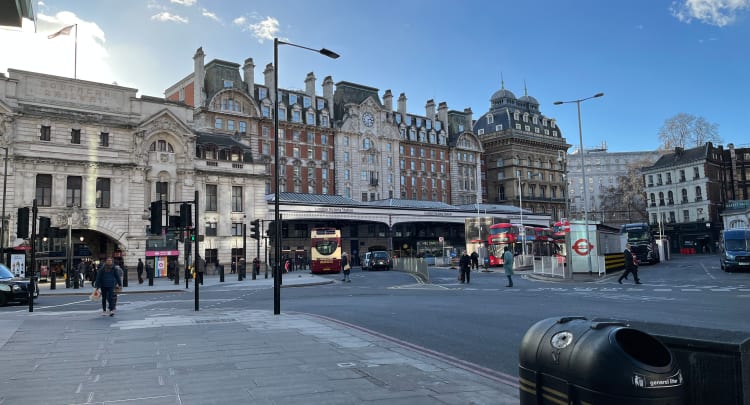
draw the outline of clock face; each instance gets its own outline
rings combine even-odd
[[[372,114],[368,112],[367,112],[362,115],[362,121],[364,125],[368,127],[372,127],[374,123],[374,118]]]

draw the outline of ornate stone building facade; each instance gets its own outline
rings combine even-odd
[[[566,216],[564,159],[569,147],[554,119],[546,117],[539,111],[539,102],[533,97],[526,95],[518,98],[503,86],[492,95],[490,110],[479,118],[474,124],[473,129],[481,141],[484,150],[483,161],[485,176],[483,184],[483,202],[522,206],[523,209],[539,213],[547,213],[555,220]]]
[[[0,115],[2,119],[0,146],[8,148],[7,197],[9,209],[30,206],[36,198],[40,216],[51,217],[53,227],[71,228],[72,240],[52,242],[47,248],[51,251],[62,250],[81,240],[95,260],[110,255],[121,256],[127,266],[135,266],[137,258],[146,255],[147,247],[174,252],[183,250],[182,246],[164,244],[165,238],[148,236],[150,202],[158,200],[173,202],[194,200],[195,190],[199,192],[200,217],[207,221],[197,225],[200,234],[207,235],[202,255],[211,260],[223,251],[224,261],[229,261],[228,251],[237,244],[236,223],[253,220],[244,216],[266,217],[267,205],[262,195],[253,192],[262,187],[267,176],[262,165],[253,164],[249,146],[224,134],[195,130],[193,109],[183,104],[146,96],[136,98],[136,89],[40,74],[10,69],[8,77],[0,76]],[[10,214],[11,219],[6,229],[10,241],[14,242],[17,218]],[[179,205],[164,205],[175,216]]]

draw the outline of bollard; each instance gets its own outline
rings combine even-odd
[[[154,276],[153,271],[148,271],[147,274],[149,282],[148,283],[149,286],[153,286],[154,284]]]
[[[56,271],[52,271],[50,277],[50,289],[52,290],[56,290]]]
[[[224,270],[224,266],[222,265],[223,266],[219,266],[219,280],[220,282],[224,282],[225,280]]]
[[[123,265],[121,267],[123,271],[123,277],[122,284],[123,282],[123,287],[128,287],[128,268]]]

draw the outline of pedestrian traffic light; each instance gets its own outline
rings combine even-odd
[[[16,233],[18,238],[24,239],[29,237],[29,214],[30,210],[29,207],[18,208],[17,223],[17,231]]]
[[[189,203],[182,203],[180,206],[180,223],[182,227],[188,228],[192,227],[192,205]]]
[[[39,219],[39,229],[38,236],[45,237],[50,237],[51,219],[48,217],[40,216]]]
[[[156,235],[161,235],[162,231],[162,200],[151,202],[150,209],[150,230],[151,234]]]
[[[261,220],[257,219],[253,221],[251,221],[251,238],[254,239],[259,240],[260,238],[259,227],[260,221]]]

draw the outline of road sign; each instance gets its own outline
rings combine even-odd
[[[573,243],[572,248],[578,255],[585,256],[589,254],[589,253],[594,247],[588,240],[581,238]]]
[[[444,242],[444,237],[442,236],[439,237],[439,241],[440,243]]]

